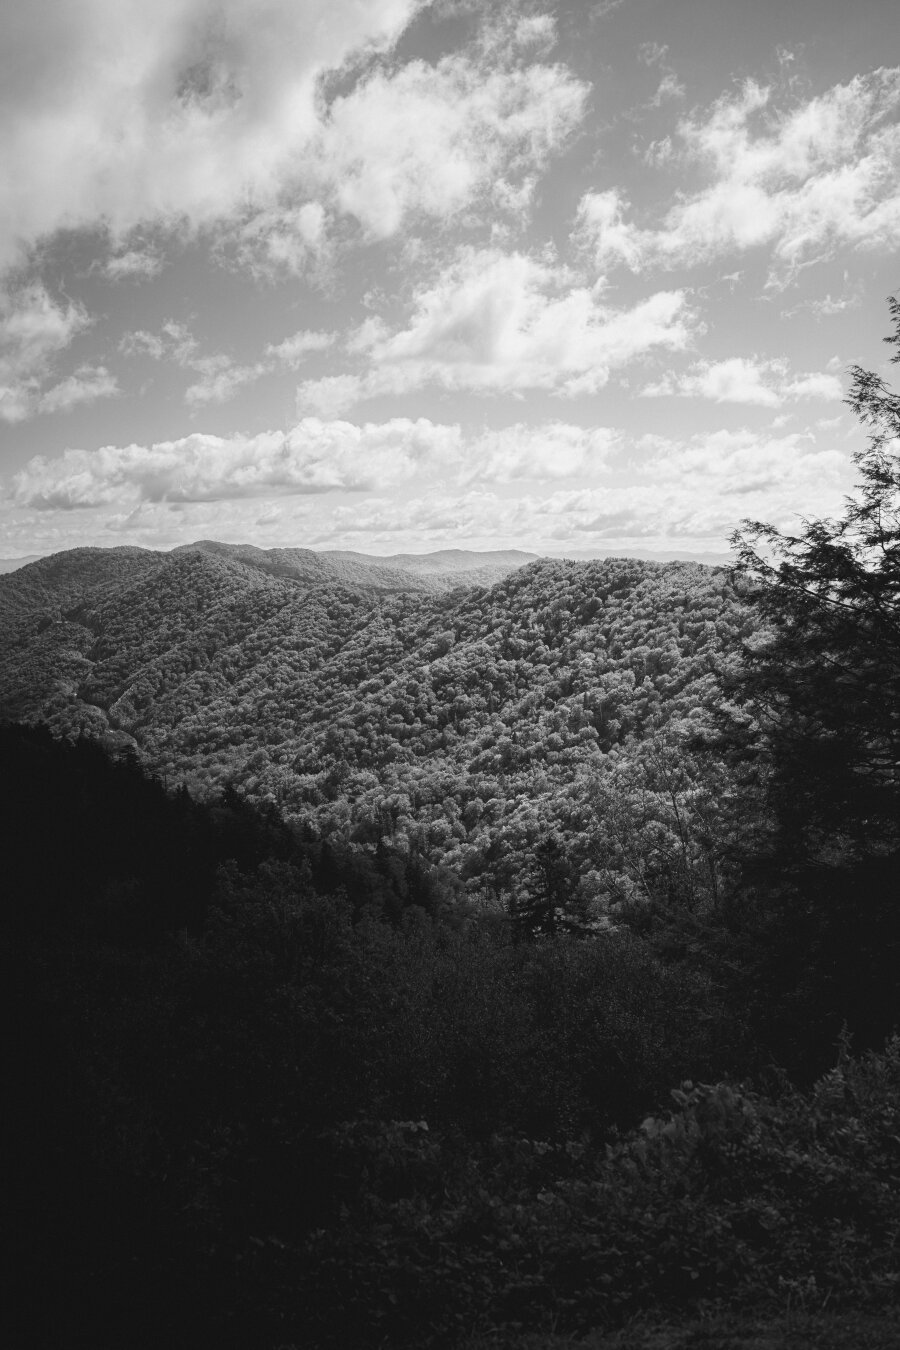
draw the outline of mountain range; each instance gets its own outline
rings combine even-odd
[[[598,781],[613,778],[659,740],[697,733],[721,699],[720,678],[758,622],[727,571],[684,562],[662,564],[629,559],[582,561],[457,553],[379,559],[298,549],[268,550],[206,541],[167,553],[131,548],[77,550],[53,555],[0,578],[0,715],[47,722],[59,734],[95,736],[113,750],[131,746],[170,786],[182,782],[201,796],[215,795],[229,783],[254,801],[276,803],[295,825],[319,837],[339,836],[364,849],[385,838],[395,847],[415,849],[479,887],[499,857],[521,872],[537,841],[552,835],[568,841],[578,894],[596,895],[600,887],[588,820]]]

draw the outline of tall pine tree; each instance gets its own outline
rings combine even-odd
[[[845,1024],[861,1044],[876,1044],[900,1024],[900,516],[900,399],[877,374],[854,366],[848,403],[869,432],[867,447],[854,456],[859,473],[857,489],[838,518],[809,520],[797,535],[784,534],[767,524],[748,521],[732,541],[764,622],[764,637],[748,652],[737,695],[762,728],[767,764],[767,805],[772,827],[768,846],[751,848],[745,860],[743,925],[733,937],[731,968],[739,970],[738,991],[764,1047],[794,1070],[814,1075],[826,1066],[835,1040]],[[891,360],[900,361],[900,301],[889,300],[893,331],[886,341],[898,349]]]

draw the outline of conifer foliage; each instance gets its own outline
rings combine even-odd
[[[869,432],[869,445],[854,456],[860,477],[856,495],[848,500],[841,518],[808,521],[799,535],[784,535],[771,526],[751,521],[734,538],[742,569],[765,583],[757,592],[757,604],[772,625],[772,638],[750,656],[749,688],[767,715],[776,755],[776,781],[784,828],[790,827],[790,847],[814,854],[840,842],[852,849],[896,847],[900,776],[900,399],[876,373],[854,366],[848,404]],[[900,363],[900,301],[890,298],[894,331],[884,340],[898,349],[891,360]]]
[[[749,521],[735,539],[742,570],[756,582],[755,602],[769,628],[767,637],[747,646],[738,682],[740,696],[756,715],[764,734],[768,808],[772,825],[768,847],[748,849],[744,877],[753,899],[750,950],[741,951],[742,979],[752,985],[761,1023],[770,1022],[764,1038],[796,1071],[818,1069],[844,1023],[862,1043],[876,1044],[895,1027],[900,1000],[900,913],[896,901],[900,840],[900,401],[877,374],[854,366],[848,404],[868,430],[868,445],[854,456],[859,473],[857,489],[838,518],[808,521],[797,535],[782,534],[771,526]],[[900,351],[900,301],[889,300],[894,331],[885,340]]]

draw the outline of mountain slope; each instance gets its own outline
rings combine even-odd
[[[383,593],[400,593],[409,591],[442,592],[464,585],[488,585],[500,580],[515,568],[535,560],[536,556],[515,551],[482,553],[453,550],[423,555],[398,555],[384,558],[347,551],[316,551],[300,548],[261,549],[252,545],[234,545],[204,540],[178,548],[174,552],[199,551],[234,559],[276,577],[298,581],[308,585],[337,584],[353,589]]]
[[[593,784],[654,739],[700,727],[719,698],[719,676],[755,623],[725,573],[690,564],[661,565],[623,559],[581,563],[545,559],[520,567],[492,588],[460,588],[446,593],[373,591],[326,580],[313,584],[302,551],[257,551],[215,546],[153,554],[57,557],[0,581],[20,621],[19,636],[0,657],[0,709],[8,716],[46,719],[59,731],[79,730],[134,743],[166,779],[209,793],[231,779],[255,799],[276,801],[296,823],[320,835],[336,832],[363,847],[385,837],[471,877],[476,890],[489,875],[496,891],[534,871],[534,849],[549,836],[582,843],[569,849],[574,889],[586,895],[602,888],[587,840]]]

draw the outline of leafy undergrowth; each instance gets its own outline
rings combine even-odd
[[[340,1219],[298,1247],[245,1253],[243,1268],[259,1313],[262,1278],[268,1287],[262,1302],[278,1308],[287,1326],[304,1326],[306,1344],[324,1346],[456,1346],[481,1329],[498,1347],[529,1346],[526,1333],[558,1337],[532,1343],[535,1350],[578,1343],[557,1338],[594,1336],[588,1346],[673,1350],[697,1346],[879,1345],[878,1339],[847,1339],[863,1315],[888,1337],[900,1277],[900,1042],[856,1061],[847,1056],[806,1095],[783,1084],[767,1095],[726,1085],[683,1085],[668,1118],[648,1118],[637,1131],[597,1151],[575,1142],[554,1144],[497,1138],[463,1151],[419,1121],[349,1125],[339,1141],[337,1164],[349,1197]],[[826,1308],[832,1341],[802,1339],[803,1317]],[[724,1307],[734,1321],[720,1323],[691,1321]],[[656,1329],[633,1322],[650,1310],[661,1320]],[[305,1306],[292,1308],[291,1283]],[[893,1329],[884,1346],[900,1343]]]
[[[618,1332],[590,1334],[583,1338],[549,1335],[491,1335],[469,1339],[459,1345],[456,1350],[896,1350],[900,1342],[900,1314],[881,1315],[812,1313],[791,1311],[780,1317],[763,1319],[752,1316],[712,1315],[680,1325],[653,1323],[640,1319]]]

